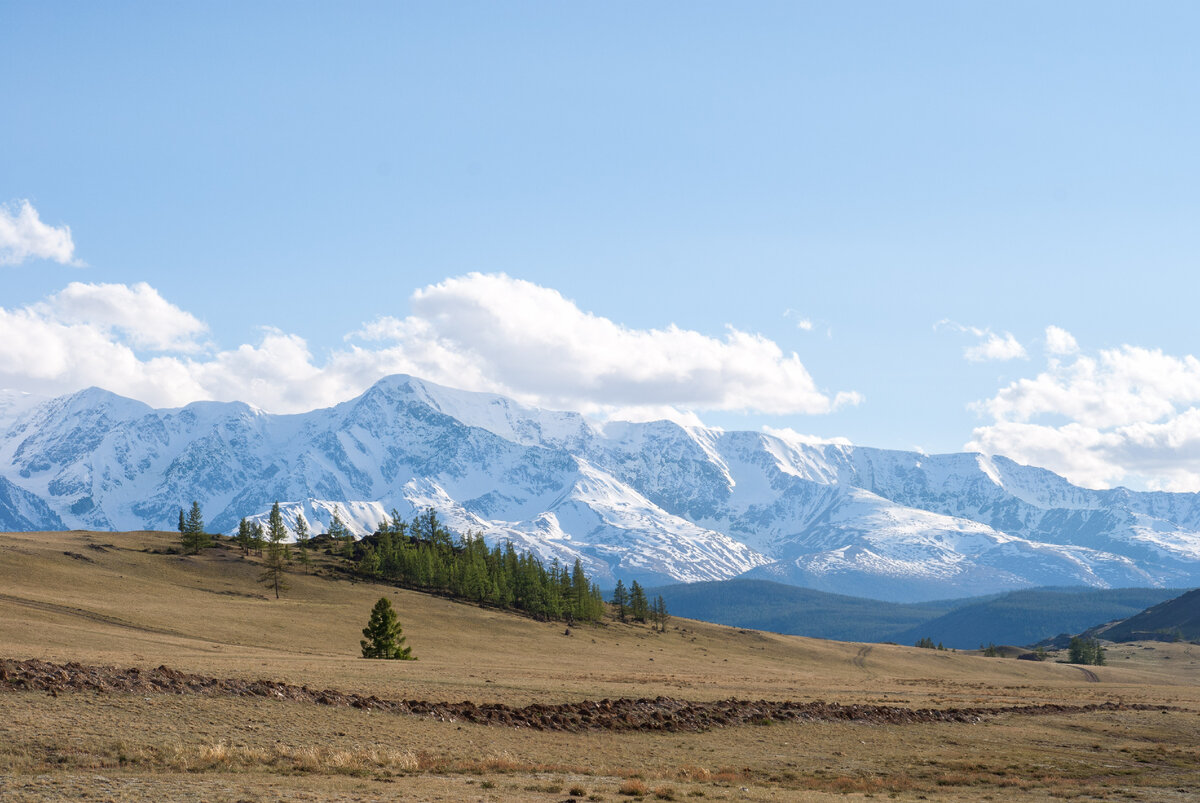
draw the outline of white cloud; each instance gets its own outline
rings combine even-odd
[[[1004,361],[1027,357],[1026,350],[1009,331],[1000,336],[989,329],[963,325],[945,318],[935,325],[935,330],[945,327],[980,338],[980,342],[964,349],[964,356],[969,362]]]
[[[1127,345],[1099,352],[1098,356],[1079,355],[1067,363],[1052,355],[1045,370],[1034,377],[1016,380],[973,407],[993,422],[974,430],[968,449],[1006,455],[1021,462],[1048,467],[1081,484],[1091,487],[1108,487],[1119,483],[1174,490],[1200,490],[1200,361],[1190,355],[1178,357],[1156,350]]]
[[[965,349],[964,354],[967,360],[972,362],[993,361],[1004,361],[1026,357],[1026,351],[1011,333],[1006,333],[1002,336],[988,332],[985,339],[980,343]]]
[[[665,417],[694,424],[696,410],[750,410],[776,414],[825,413],[862,399],[856,392],[829,393],[818,388],[796,354],[787,354],[765,337],[730,328],[721,339],[674,327],[638,331],[584,311],[554,290],[502,275],[472,274],[420,289],[412,297],[412,314],[404,319],[381,317],[348,336],[346,346],[316,360],[301,336],[266,329],[258,343],[215,352],[199,340],[207,329],[195,317],[164,300],[150,285],[72,285],[41,303],[13,310],[0,308],[0,383],[46,393],[68,392],[92,384],[157,405],[174,406],[201,399],[244,400],[268,410],[288,413],[332,404],[354,396],[386,374],[409,373],[456,387],[504,393],[530,404],[576,410],[607,418]],[[148,359],[138,351],[160,352]]]
[[[53,227],[42,222],[35,208],[26,199],[8,204],[0,204],[0,265],[18,265],[29,259],[49,259],[63,264],[80,265],[74,258],[74,247],[69,226]]]
[[[205,325],[189,313],[168,302],[150,285],[143,283],[132,285],[73,282],[38,306],[38,310],[46,317],[67,324],[88,324],[106,332],[116,330],[124,334],[135,348],[163,351],[196,351],[201,347],[195,339],[208,329]]]
[[[764,425],[761,430],[767,435],[772,436],[793,444],[822,446],[823,445],[851,446],[853,445],[849,439],[837,436],[829,438],[801,433],[790,427],[776,428]]]
[[[1078,352],[1078,344],[1074,337],[1067,331],[1051,324],[1045,331],[1045,348],[1048,353],[1056,355],[1070,355]]]
[[[796,327],[801,330],[807,332],[811,331],[815,328],[815,324],[810,318],[802,316],[794,310],[789,309],[784,312],[784,318],[791,318],[795,319]]]
[[[830,395],[818,388],[796,354],[784,354],[778,345],[766,338],[729,327],[723,340],[673,326],[637,331],[584,311],[554,290],[503,275],[470,274],[416,291],[412,300],[413,315],[403,320],[382,317],[357,333],[364,339],[391,340],[422,365],[422,375],[441,374],[447,364],[454,365],[458,385],[499,391],[533,404],[603,413],[626,407],[670,406],[696,410],[751,410],[773,414],[826,413],[844,404],[857,404],[862,398],[852,391]]]

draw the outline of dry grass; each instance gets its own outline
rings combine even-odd
[[[0,656],[174,668],[220,676],[261,677],[389,697],[528,703],[617,696],[736,697],[944,706],[1123,700],[1181,706],[1185,712],[1106,712],[1070,717],[1002,718],[980,725],[866,726],[847,723],[779,723],[694,734],[568,734],[485,727],[265,700],[0,692],[0,799],[104,798],[174,799],[186,781],[212,800],[277,799],[308,793],[318,797],[519,800],[555,800],[577,788],[597,799],[619,799],[624,784],[640,784],[642,797],[836,800],[857,798],[1004,799],[1019,791],[1024,799],[1187,799],[1200,772],[1200,687],[1195,646],[1131,645],[1114,648],[1097,684],[1071,666],[978,657],[892,646],[846,644],[736,630],[681,620],[665,635],[627,624],[576,628],[565,638],[562,627],[381,586],[295,574],[285,600],[267,599],[255,582],[257,566],[231,550],[213,550],[194,558],[155,554],[173,541],[167,534],[0,534]],[[357,655],[359,633],[376,598],[390,595],[419,662],[362,661]]]

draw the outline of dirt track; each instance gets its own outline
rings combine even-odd
[[[1047,705],[934,709],[810,702],[726,700],[698,702],[666,697],[589,701],[561,704],[535,704],[519,708],[501,704],[448,703],[413,700],[393,700],[265,680],[221,679],[176,671],[164,666],[152,670],[0,659],[0,691],[35,690],[49,693],[80,692],[256,697],[408,714],[448,721],[559,731],[701,731],[719,727],[746,724],[768,724],[773,721],[844,721],[881,724],[912,724],[942,722],[974,723],[985,717],[1004,714],[1031,715],[1069,714],[1118,710],[1165,710],[1160,706],[1112,703],[1081,705]]]

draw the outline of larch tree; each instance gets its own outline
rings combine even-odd
[[[651,614],[653,622],[657,630],[661,632],[665,632],[669,617],[664,599],[661,595],[657,595],[651,606]]]
[[[308,551],[310,532],[307,522],[302,512],[297,514],[295,529],[299,558],[299,562],[304,566],[306,575],[309,571],[310,561]]]
[[[279,599],[280,592],[289,588],[286,578],[287,557],[285,539],[288,532],[283,524],[278,502],[273,507],[269,519],[267,553],[264,563],[264,568],[258,580],[274,590],[276,599]]]
[[[646,623],[649,613],[649,605],[644,590],[636,580],[632,583],[630,595],[630,614],[632,619],[642,623]]]
[[[629,600],[629,594],[622,580],[618,580],[612,596],[612,604],[616,607],[618,619],[623,623],[627,620]]]

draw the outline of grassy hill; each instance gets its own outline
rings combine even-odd
[[[1115,647],[1093,681],[1073,666],[944,653],[899,646],[842,643],[731,628],[673,617],[665,634],[643,625],[612,622],[569,628],[431,595],[349,580],[324,563],[313,576],[291,571],[291,588],[277,601],[258,584],[259,561],[224,546],[190,557],[163,553],[178,540],[174,533],[0,533],[0,657],[152,669],[159,666],[219,678],[274,681],[396,700],[464,701],[518,705],[661,696],[694,701],[777,700],[930,708],[1110,701],[1182,706],[1185,710],[994,718],[987,722],[916,725],[845,722],[769,722],[695,732],[552,732],[292,702],[287,699],[10,690],[0,678],[0,799],[378,799],[507,800],[727,798],[841,800],[848,794],[962,800],[1022,792],[1039,797],[1135,793],[1146,798],[1184,786],[1200,767],[1193,745],[1200,737],[1200,690],[1195,685],[1196,660],[1185,645]],[[384,594],[392,600],[418,662],[367,661],[359,657],[359,640],[373,604]]]

